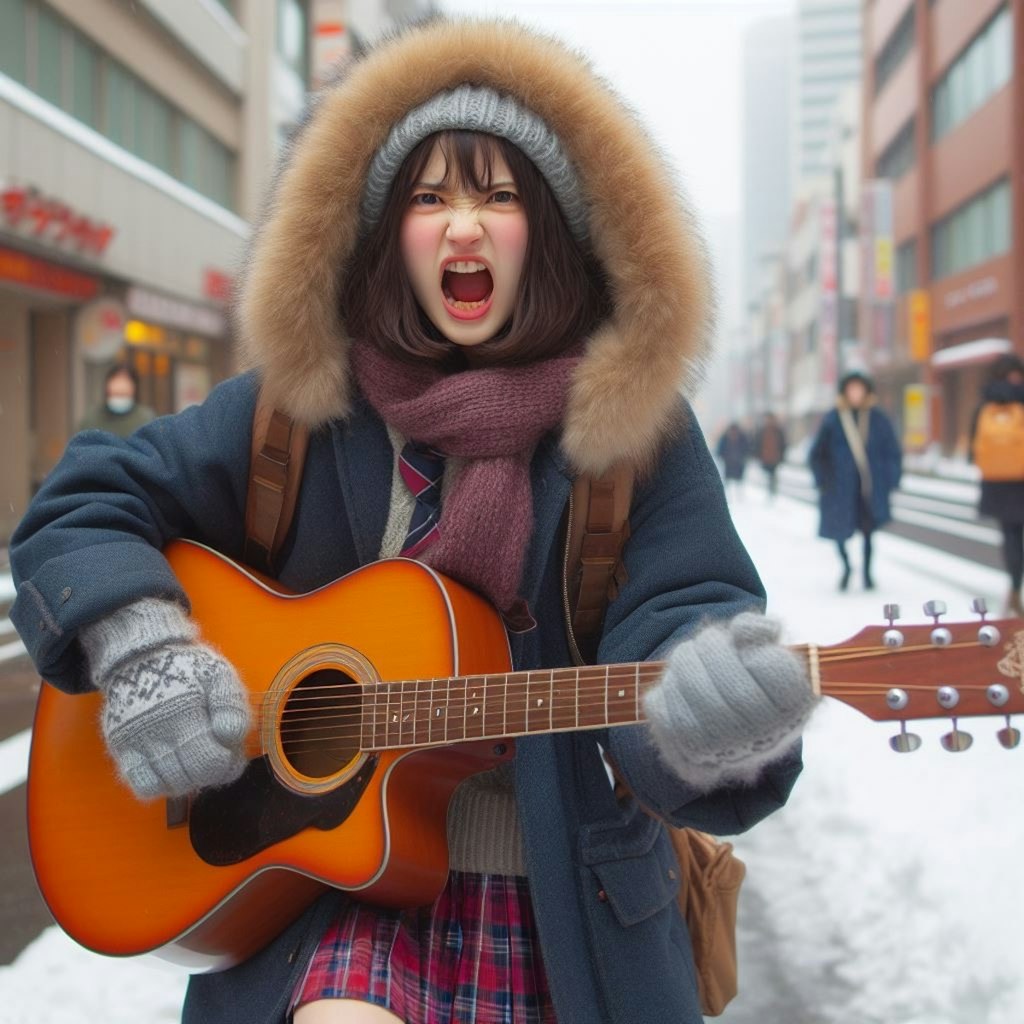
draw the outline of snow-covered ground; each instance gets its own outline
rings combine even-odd
[[[998,718],[963,724],[976,738],[971,750],[953,756],[939,747],[938,736],[948,728],[938,721],[914,726],[925,742],[913,755],[896,755],[886,743],[894,728],[871,722],[843,705],[825,701],[809,724],[805,744],[806,769],[787,808],[735,842],[749,869],[740,911],[741,995],[720,1019],[725,1024],[1019,1024],[1024,1018],[1024,886],[1016,873],[1024,845],[1024,750],[1004,751],[995,740]],[[738,528],[754,556],[770,593],[770,612],[783,619],[791,642],[835,643],[880,620],[883,602],[900,602],[906,621],[922,621],[921,604],[928,599],[946,600],[952,618],[969,618],[970,598],[981,594],[997,610],[1006,587],[1001,574],[885,534],[876,539],[876,592],[835,592],[838,564],[830,544],[816,540],[814,511],[784,497],[771,504],[753,487],[733,508]],[[177,1021],[185,979],[171,968],[145,959],[116,961],[90,955],[50,928],[9,967],[0,968],[0,1023],[69,1024],[97,1020],[115,1024]]]

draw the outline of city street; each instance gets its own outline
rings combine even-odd
[[[896,728],[870,721],[841,704],[826,699],[811,722],[805,742],[806,770],[786,809],[735,842],[749,869],[740,909],[741,994],[720,1020],[728,1024],[1014,1024],[1024,1001],[1016,929],[1024,913],[1024,899],[1015,868],[1024,843],[1022,750],[1004,751],[996,741],[999,718],[962,723],[976,738],[966,753],[947,754],[938,743],[949,722],[914,723],[924,746],[913,755],[896,755],[887,743]],[[176,1020],[184,979],[178,972],[152,960],[114,961],[82,951],[51,925],[31,882],[22,819],[25,729],[34,700],[34,679],[26,658],[0,663],[5,742],[0,748],[0,836],[0,957],[0,1022],[58,1024],[98,1019],[114,1024]],[[815,539],[815,511],[803,502],[782,496],[773,503],[754,485],[733,506],[736,523],[758,564],[770,593],[769,611],[782,619],[790,642],[839,643],[866,624],[880,622],[883,602],[900,602],[905,622],[922,622],[921,604],[932,598],[946,601],[950,620],[968,619],[971,598],[984,595],[997,611],[1004,586],[1001,573],[887,533],[876,540],[876,592],[835,592],[838,563],[829,544]]]

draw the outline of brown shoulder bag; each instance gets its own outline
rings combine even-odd
[[[566,554],[566,614],[571,653],[580,665],[594,660],[605,611],[627,578],[620,554],[629,535],[629,518],[634,478],[629,467],[617,466],[600,478],[580,477],[574,483],[570,504]],[[738,965],[736,941],[736,921],[740,886],[745,876],[745,865],[734,853],[732,844],[695,829],[675,827],[665,823],[679,863],[681,880],[678,903],[690,932],[702,1011],[705,1016],[719,1016],[738,992]],[[617,791],[625,795],[630,790],[616,771]]]

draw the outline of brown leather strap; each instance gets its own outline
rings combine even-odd
[[[574,481],[569,519],[566,553],[566,570],[567,618],[571,638],[575,644],[574,657],[583,663],[594,660],[606,609],[627,579],[621,556],[629,531],[629,515],[632,498],[634,474],[629,464],[619,464],[600,477],[581,476]]]
[[[274,559],[287,534],[293,516],[308,444],[308,430],[283,413],[260,400],[254,413],[250,469],[245,522],[246,536],[244,560],[259,571],[272,573]]]

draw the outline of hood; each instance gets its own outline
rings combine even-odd
[[[561,140],[578,173],[587,206],[593,250],[607,273],[614,310],[588,340],[570,392],[560,443],[570,464],[577,472],[600,473],[619,460],[643,469],[678,423],[680,391],[690,393],[699,380],[710,333],[712,292],[706,254],[691,214],[668,167],[634,117],[581,56],[561,43],[512,22],[436,19],[390,37],[348,67],[342,81],[321,91],[278,174],[265,217],[253,240],[236,307],[243,366],[258,370],[266,398],[311,429],[349,414],[352,394],[348,337],[337,309],[337,283],[358,238],[360,202],[370,161],[396,121],[435,94],[467,82],[512,95],[544,119]]]
[[[1024,386],[1013,384],[1010,380],[1000,379],[987,382],[983,390],[983,401],[1001,403],[1024,403]]]

